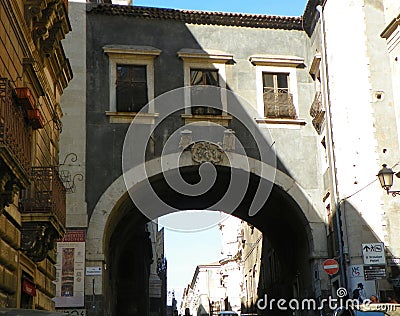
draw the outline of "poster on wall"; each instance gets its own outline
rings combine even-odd
[[[56,308],[69,307],[80,307],[84,306],[84,286],[85,252],[85,230],[72,230],[66,232],[65,237],[57,242],[57,253],[56,274],[56,278],[55,282],[56,286],[56,296],[54,299]]]
[[[350,265],[349,268],[349,272],[348,272],[350,284],[349,283],[350,289],[350,294],[349,292],[350,297],[352,297],[352,293],[355,289],[360,288],[362,288],[362,293],[363,299],[368,298],[372,295],[377,295],[376,290],[375,282],[370,280],[365,280],[364,275],[364,266],[362,265]]]

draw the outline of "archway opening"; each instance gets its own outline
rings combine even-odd
[[[305,214],[293,197],[279,186],[274,185],[271,193],[261,210],[254,216],[248,215],[248,210],[258,186],[266,180],[252,173],[246,194],[239,206],[234,210],[230,210],[232,215],[242,220],[250,228],[258,229],[262,235],[262,250],[260,254],[260,265],[248,272],[247,276],[257,271],[257,296],[246,297],[242,300],[241,313],[249,313],[268,314],[273,308],[272,315],[286,315],[289,311],[278,310],[275,304],[264,310],[257,309],[256,302],[266,294],[270,298],[296,299],[314,297],[314,277],[312,254],[314,241],[309,221]],[[154,304],[151,300],[151,288],[149,280],[152,276],[151,263],[158,259],[153,257],[151,230],[149,226],[150,220],[140,212],[130,200],[129,195],[125,194],[110,216],[107,225],[105,240],[105,256],[107,264],[107,272],[104,280],[106,301],[111,315],[144,315],[157,314],[159,310],[153,310]],[[230,178],[230,168],[217,166],[218,173],[214,186],[202,196],[190,197],[179,194],[171,190],[164,178],[159,175],[149,179],[152,186],[162,200],[180,210],[205,210],[223,196]],[[188,183],[195,183],[199,181],[198,166],[181,168],[181,174]],[[139,184],[135,189],[140,194],[141,188]],[[250,287],[245,280],[243,280],[244,286]]]

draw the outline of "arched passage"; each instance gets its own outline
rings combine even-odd
[[[244,198],[233,214],[259,229],[267,238],[278,256],[282,271],[281,276],[274,288],[267,287],[263,290],[274,297],[290,298],[294,296],[294,287],[300,297],[315,297],[315,283],[325,276],[320,275],[320,261],[326,258],[325,224],[308,200],[307,196],[291,178],[278,170],[275,179],[272,191],[261,211],[254,216],[249,216],[248,209],[259,183],[270,180],[263,177],[257,168],[252,168],[249,185]],[[140,292],[142,296],[135,303],[131,299],[122,312],[115,307],[122,301],[129,301],[125,286],[121,282],[141,284],[143,280],[132,279],[133,275],[146,275],[146,267],[141,263],[134,262],[138,255],[143,258],[149,255],[145,249],[146,238],[145,223],[149,220],[134,207],[126,191],[122,177],[114,182],[102,196],[90,221],[87,244],[88,244],[87,257],[88,261],[101,261],[107,263],[107,271],[102,278],[103,289],[99,289],[109,303],[107,310],[114,315],[129,314],[128,309],[136,304],[148,305],[145,288]],[[228,184],[231,167],[218,165],[216,184],[206,193],[199,197],[182,196],[171,191],[162,173],[153,168],[148,168],[154,172],[147,175],[150,183],[161,199],[178,209],[205,209],[222,195],[227,182]],[[195,183],[198,179],[198,165],[188,164],[180,167],[180,171],[187,182]],[[140,190],[141,179],[136,179],[137,190]],[[238,168],[235,170],[244,174],[249,171]],[[148,310],[144,309],[139,312],[147,314]],[[158,162],[147,162],[156,166]],[[137,311],[133,307],[132,316]]]

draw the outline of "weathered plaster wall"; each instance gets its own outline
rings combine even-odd
[[[383,2],[385,10],[385,16],[386,24],[390,23],[394,18],[397,18],[400,13],[400,2],[396,0],[384,0]],[[374,1],[378,4],[376,5],[381,5],[380,1]]]
[[[87,212],[85,195],[86,185],[86,91],[86,11],[85,13],[86,4],[77,2],[69,2],[69,13],[71,26],[73,31],[68,34],[63,42],[64,47],[71,64],[74,76],[61,98],[61,104],[64,114],[62,121],[64,130],[61,134],[60,141],[60,162],[61,164],[69,153],[75,153],[77,157],[77,161],[72,161],[73,156],[69,156],[65,161],[66,165],[60,167],[60,170],[68,170],[72,176],[78,173],[84,175],[83,182],[76,179],[75,184],[76,186],[75,193],[67,194],[67,227],[87,227]]]
[[[399,20],[400,12],[400,2],[392,0],[384,0],[385,8],[385,32],[382,28],[382,32],[381,36],[385,39],[391,67],[390,78],[392,82],[393,92],[393,100],[392,104],[394,108],[395,116],[395,123],[392,117],[388,123],[398,127],[400,122],[400,24]],[[389,203],[390,207],[387,215],[388,219],[388,239],[391,249],[396,256],[400,256],[400,243],[398,242],[397,233],[400,229],[400,218],[395,214],[398,214],[398,209],[399,205],[392,197],[384,202]],[[397,141],[400,142],[400,129],[397,127]],[[399,190],[400,187],[398,182],[394,189]],[[396,166],[395,171],[398,172],[398,166]]]
[[[374,1],[353,0],[346,2],[346,10],[343,10],[344,1],[327,1],[325,9],[327,59],[329,71],[329,88],[331,104],[332,126],[337,180],[339,199],[346,199],[346,213],[344,218],[347,225],[347,237],[345,241],[349,249],[351,264],[361,264],[361,242],[385,241],[386,245],[391,246],[387,234],[388,219],[383,206],[390,203],[376,180],[376,174],[383,162],[393,165],[399,158],[396,126],[394,121],[393,98],[389,65],[389,61],[384,42],[379,36],[384,26],[383,8]],[[338,23],[338,15],[342,22]]]

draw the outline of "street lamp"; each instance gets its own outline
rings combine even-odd
[[[382,164],[383,168],[379,171],[377,175],[381,185],[383,189],[387,190],[387,194],[392,194],[392,196],[400,195],[400,191],[390,191],[391,186],[392,188],[393,182],[393,174],[395,174],[395,173],[391,168],[387,168],[387,164]],[[396,176],[399,177],[399,175],[397,172]]]

